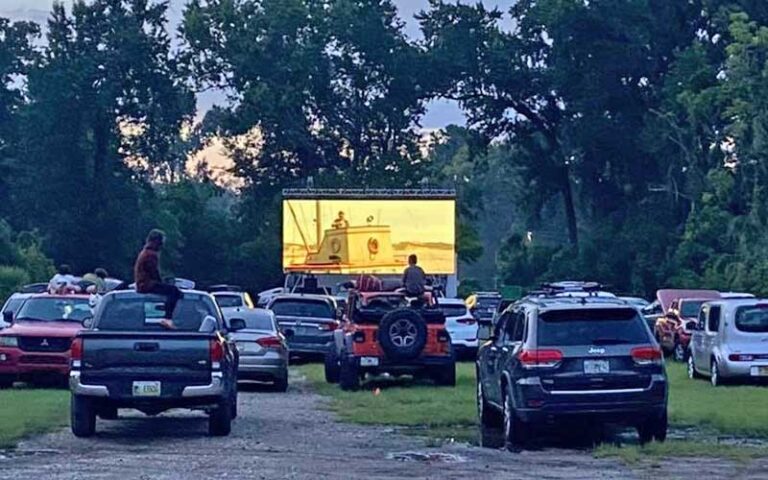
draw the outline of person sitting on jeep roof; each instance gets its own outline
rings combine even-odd
[[[408,296],[413,296],[418,297],[424,294],[426,286],[426,275],[423,269],[416,264],[418,260],[416,254],[410,254],[408,258],[409,265],[405,270],[403,276],[403,285]]]

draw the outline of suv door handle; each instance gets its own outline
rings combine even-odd
[[[134,350],[138,351],[147,352],[154,352],[159,350],[159,344],[155,342],[138,342],[134,344]]]

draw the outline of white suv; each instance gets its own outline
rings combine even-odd
[[[449,332],[454,350],[459,358],[463,354],[475,356],[478,347],[477,332],[478,327],[477,321],[469,311],[463,299],[439,298],[439,306],[446,318],[446,328]]]

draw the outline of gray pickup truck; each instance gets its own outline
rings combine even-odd
[[[246,326],[242,319],[232,319],[226,325],[212,297],[204,292],[186,291],[176,307],[173,318],[174,329],[170,330],[159,322],[165,317],[163,296],[139,294],[133,291],[111,292],[102,298],[93,318],[83,322],[86,329],[78,334],[72,345],[70,382],[71,396],[71,430],[77,437],[94,435],[97,416],[103,419],[116,419],[120,408],[136,409],[150,416],[175,408],[203,410],[209,414],[209,433],[216,437],[230,434],[232,419],[236,416],[237,396],[237,351],[227,334]]]

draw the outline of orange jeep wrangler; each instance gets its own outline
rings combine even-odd
[[[358,388],[366,373],[377,375],[385,373],[392,375],[412,375],[416,378],[430,378],[438,385],[455,386],[455,360],[449,334],[445,327],[445,317],[437,305],[437,301],[428,292],[422,300],[408,299],[404,293],[392,291],[363,292],[351,290],[341,328],[334,332],[334,341],[325,357],[325,376],[328,383],[339,383],[342,390],[354,390]]]

